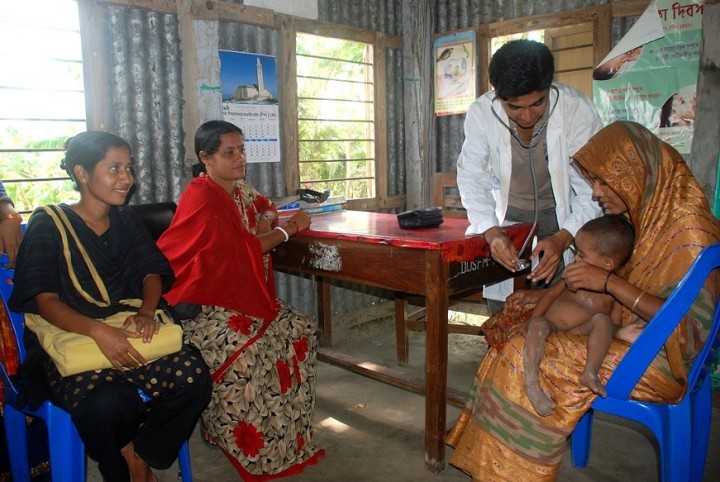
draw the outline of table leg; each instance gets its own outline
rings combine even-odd
[[[400,365],[406,365],[408,360],[409,350],[407,339],[407,315],[408,317],[407,308],[408,304],[404,293],[399,292],[395,292],[395,310],[396,332],[396,353],[397,363]]]
[[[319,327],[321,332],[320,337],[320,345],[326,347],[332,346],[332,336],[331,299],[330,290],[331,286],[328,280],[321,276],[317,276],[316,280],[318,311],[318,319]]]
[[[437,252],[434,256],[430,255],[427,262],[428,266],[426,273],[426,376],[425,435],[425,462],[427,470],[437,473],[445,468],[445,449],[444,438],[446,426],[447,365],[448,361],[448,266],[441,261]]]

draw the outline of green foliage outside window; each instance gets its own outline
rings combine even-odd
[[[372,46],[362,43],[298,33],[297,43],[298,121],[300,174],[301,186],[321,191],[329,190],[334,194],[343,194],[349,199],[367,198],[375,196],[374,121],[374,99]]]
[[[67,138],[86,129],[82,57],[77,2],[73,0],[35,0],[19,2],[0,2],[0,64],[8,68],[0,68],[0,178],[19,212],[29,212],[39,205],[77,199],[78,195],[64,171],[59,167]]]
[[[15,121],[16,128],[0,122],[0,146],[14,146],[12,151],[0,152],[0,166],[2,166],[2,178],[4,186],[19,212],[31,212],[35,207],[51,203],[72,201],[78,198],[78,194],[73,190],[73,185],[66,174],[59,166],[62,158],[67,135],[43,139],[42,136],[52,135],[46,130],[38,129],[34,136],[22,130],[22,122]],[[73,132],[73,123],[62,123],[56,127],[66,132]],[[83,123],[74,130],[78,132],[85,129]],[[21,179],[25,182],[13,182]]]

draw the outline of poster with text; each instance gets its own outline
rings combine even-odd
[[[699,68],[699,57],[704,6],[702,1],[688,1],[654,0],[627,34],[593,72],[593,99],[605,125],[617,120],[631,120],[642,124],[683,154],[690,153],[694,127],[696,96],[696,86]]]
[[[223,119],[242,128],[248,162],[279,162],[281,158],[280,141],[279,115],[276,62],[275,57],[257,54],[220,50],[220,77],[222,89],[222,111]]]
[[[435,70],[435,116],[441,116],[461,113],[465,113],[470,105],[476,98],[475,65],[475,31],[468,31],[441,37],[436,40],[434,44]]]

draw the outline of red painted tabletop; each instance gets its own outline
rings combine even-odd
[[[445,218],[443,223],[437,227],[405,229],[399,228],[396,214],[343,210],[310,216],[312,220],[310,228],[300,233],[301,236],[320,238],[338,239],[373,244],[382,244],[400,247],[440,251],[445,261],[468,261],[480,256],[489,257],[489,249],[482,235],[466,236],[465,232],[470,223],[467,219]],[[520,249],[531,227],[529,224],[519,224],[503,228],[515,245],[516,249]]]

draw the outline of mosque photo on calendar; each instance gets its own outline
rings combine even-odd
[[[223,102],[249,104],[278,104],[278,97],[276,60],[274,56],[224,50],[220,50],[219,53],[221,66],[220,75]]]

